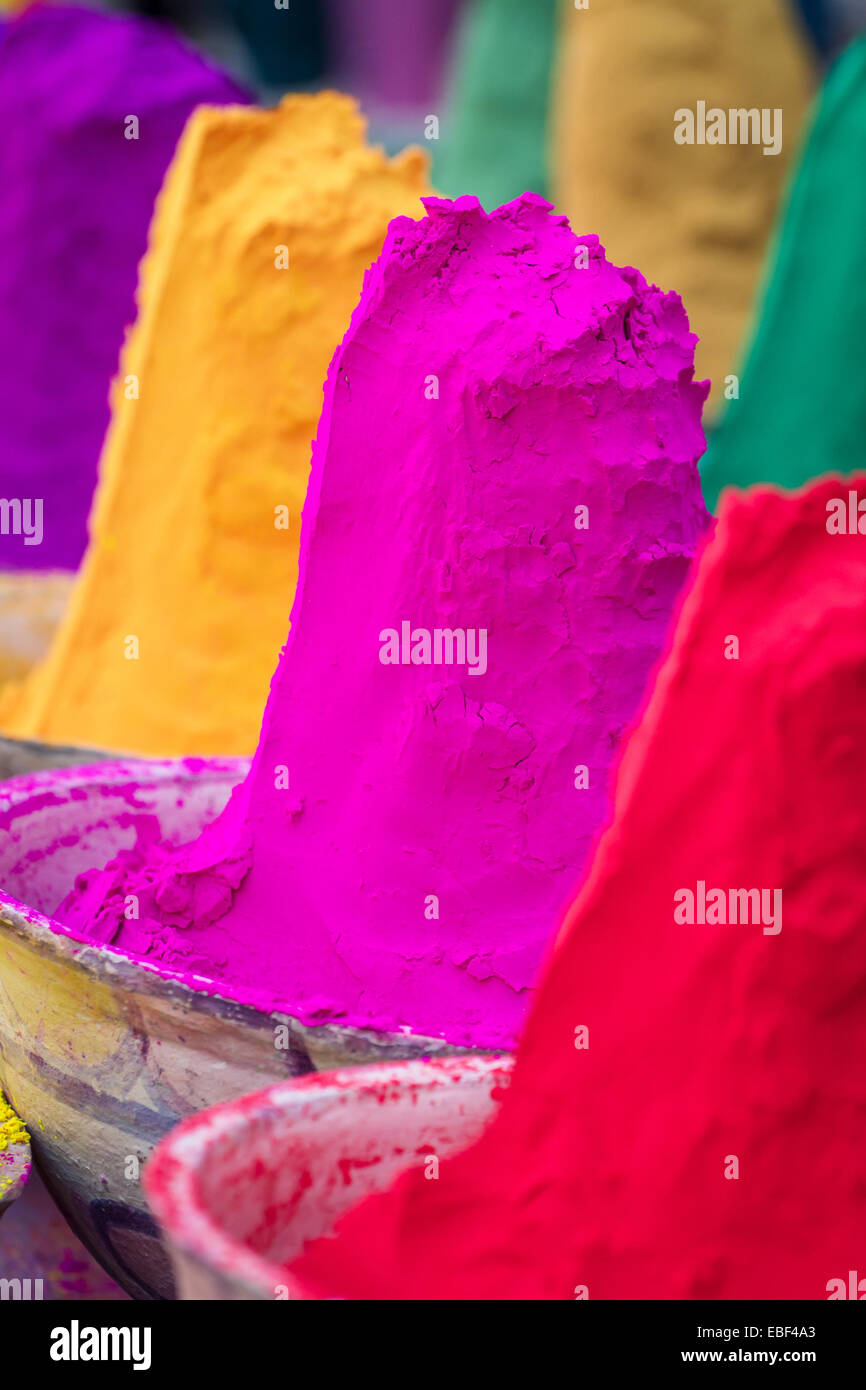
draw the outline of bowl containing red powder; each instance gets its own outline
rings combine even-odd
[[[398,1174],[416,1164],[432,1179],[438,1176],[438,1163],[476,1140],[491,1116],[510,1079],[511,1063],[507,1058],[465,1057],[375,1066],[299,1078],[215,1108],[186,1121],[159,1145],[144,1174],[145,1191],[171,1249],[180,1297],[187,1299],[312,1299],[329,1295],[304,1284],[290,1269],[307,1242],[330,1233],[340,1216],[364,1197],[386,1188]]]
[[[77,1234],[126,1291],[140,1298],[173,1296],[169,1264],[141,1191],[138,1172],[155,1144],[185,1116],[290,1076],[336,1067],[453,1051],[443,1043],[416,1036],[367,1032],[330,1023],[317,1028],[270,1009],[208,977],[204,963],[191,954],[183,971],[95,938],[84,923],[71,930],[54,914],[79,876],[94,865],[132,854],[143,840],[178,845],[196,836],[220,811],[249,766],[244,759],[187,759],[163,762],[107,762],[84,768],[57,768],[0,783],[0,1078],[35,1131],[34,1154],[52,1195]]]

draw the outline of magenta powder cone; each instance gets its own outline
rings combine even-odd
[[[395,219],[329,372],[303,523],[299,585],[252,769],[222,815],[195,844],[178,852],[143,843],[108,870],[83,876],[57,917],[147,959],[244,989],[310,1023],[325,1020],[433,1035],[476,1047],[513,1045],[546,942],[575,886],[608,805],[608,777],[615,751],[639,704],[697,542],[708,523],[695,466],[704,444],[700,417],[707,386],[693,383],[693,337],[679,298],[648,286],[638,271],[611,266],[595,236],[579,237],[534,194],[487,215],[474,198],[428,201],[424,220]]]

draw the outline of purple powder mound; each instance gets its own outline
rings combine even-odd
[[[136,276],[156,195],[186,120],[196,105],[247,102],[244,92],[175,39],[168,30],[145,20],[106,17],[88,10],[35,7],[4,26],[0,51],[0,415],[3,424],[0,494],[14,505],[0,516],[0,568],[76,568],[86,545],[88,512],[96,480],[98,458],[109,415],[108,393],[126,326],[134,320]],[[138,139],[127,138],[130,116],[138,117]]]
[[[696,545],[708,524],[695,463],[705,445],[699,417],[707,386],[693,383],[693,337],[679,297],[649,287],[638,271],[611,266],[595,236],[577,237],[540,197],[528,194],[487,216],[475,199],[427,200],[424,220],[395,219],[329,372],[302,529],[301,566],[289,637],[275,674],[252,770],[219,819],[194,844],[177,851],[142,844],[106,870],[85,875],[56,914],[73,928],[164,966],[217,980],[221,988],[302,1018],[413,1032],[480,1047],[513,1045],[541,958],[606,814],[611,760],[641,701]],[[132,894],[139,918],[126,919]]]

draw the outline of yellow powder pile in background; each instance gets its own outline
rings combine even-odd
[[[785,174],[795,157],[813,82],[811,61],[786,0],[729,0],[719,5],[682,0],[611,0],[579,10],[564,0],[552,117],[554,200],[579,232],[597,232],[612,262],[638,266],[650,281],[681,294],[694,331],[700,335],[695,376],[713,380],[712,402],[717,404],[727,374],[737,372],[761,268]],[[783,151],[765,156],[761,145],[688,145],[674,143],[674,113],[681,108],[696,110],[700,100],[709,108],[782,108]]]
[[[29,1141],[29,1135],[23,1123],[6,1101],[2,1091],[0,1091],[0,1152],[7,1150],[11,1145]]]
[[[0,727],[6,734],[162,755],[251,752],[255,748],[270,677],[286,630],[297,577],[300,517],[326,369],[359,297],[364,271],[377,256],[392,217],[424,215],[419,198],[428,191],[426,156],[413,149],[390,160],[365,144],[365,125],[349,97],[327,93],[286,98],[276,110],[200,108],[190,119],[160,195],[139,285],[139,317],[123,351],[91,525],[91,541],[65,617],[46,660],[0,701]]]

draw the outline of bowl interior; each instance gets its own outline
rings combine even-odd
[[[374,1034],[329,1024],[306,1026],[285,1014],[270,1014],[238,995],[224,996],[203,979],[197,988],[149,962],[96,945],[63,927],[53,915],[81,871],[107,862],[146,828],[173,844],[190,840],[217,814],[247,769],[246,759],[207,760],[160,763],[111,762],[20,777],[0,786],[0,1079],[19,1113],[29,1122],[37,1161],[51,1191],[73,1228],[106,1268],[134,1296],[171,1296],[168,1263],[138,1181],[138,1168],[156,1143],[188,1115],[306,1072],[452,1051],[446,1043],[409,1034]]]
[[[139,830],[156,827],[162,837],[178,845],[194,837],[221,811],[232,789],[246,775],[248,760],[234,759],[190,759],[161,762],[111,761],[83,768],[58,769],[22,777],[0,784],[0,888],[4,894],[51,918],[81,872],[103,866],[121,850],[134,846]]]
[[[290,1297],[307,1296],[285,1269],[310,1239],[330,1233],[339,1216],[369,1193],[386,1188],[400,1171],[412,1166],[428,1167],[471,1143],[483,1129],[510,1078],[511,1062],[501,1058],[464,1057],[352,1069],[286,1082],[188,1120],[159,1146],[146,1172],[145,1187],[153,1209],[173,1245],[202,1264],[255,1290],[257,1296],[274,1298],[280,1285],[288,1288]]]

